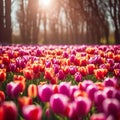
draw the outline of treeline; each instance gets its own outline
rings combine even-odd
[[[41,3],[40,5],[40,0],[21,0],[16,2],[17,8],[17,21],[19,25],[20,35],[21,39],[21,43],[30,44],[34,43],[35,44],[39,43],[48,44],[99,44],[101,43],[101,39],[105,39],[106,43],[110,45],[110,26],[112,26],[114,31],[114,36],[115,42],[114,40],[115,45],[120,43],[120,0],[51,0],[51,5],[47,8]],[[3,42],[8,42],[8,43],[12,42],[11,39],[10,35],[12,36],[10,13],[11,11],[10,7],[11,5],[11,0],[1,0],[0,7],[0,40]]]

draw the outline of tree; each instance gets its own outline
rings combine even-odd
[[[20,27],[20,31],[21,37],[23,41],[23,43],[27,44],[30,43],[28,44],[32,43],[37,44],[38,42],[38,38],[39,30],[41,15],[39,11],[38,0],[31,0],[25,1],[27,0],[22,0],[20,1],[19,2],[19,6],[20,6],[19,10],[17,14],[18,18],[18,22]]]
[[[11,0],[0,0],[0,39],[1,43],[5,44],[9,43],[9,45],[12,41],[12,34],[11,19]]]
[[[120,0],[109,0],[108,5],[108,10],[110,14],[112,20],[115,28],[115,40],[116,44],[120,44]]]

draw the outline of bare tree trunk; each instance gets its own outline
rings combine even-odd
[[[1,43],[5,44],[9,44],[12,43],[12,35],[11,20],[11,0],[4,0],[6,1],[0,0],[0,39]]]
[[[10,43],[8,44],[12,43],[12,34],[11,21],[11,0],[5,0],[5,19],[6,23],[5,28],[5,40],[4,38],[5,43]]]
[[[4,24],[3,21],[4,17],[3,12],[3,0],[0,0],[0,43],[3,43],[4,37],[3,39],[4,30],[3,32],[4,28]]]
[[[47,27],[46,29],[47,22],[46,17],[46,13],[44,13],[44,43],[47,44],[48,44],[47,37]]]

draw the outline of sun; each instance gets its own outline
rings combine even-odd
[[[51,0],[39,0],[40,7],[41,6],[46,8],[49,7],[51,4]]]

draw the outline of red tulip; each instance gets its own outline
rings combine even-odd
[[[82,75],[82,76],[86,76],[87,75],[87,71],[86,67],[81,67],[80,66],[79,71]]]
[[[0,103],[4,101],[5,99],[5,95],[3,91],[0,91]]]
[[[4,120],[4,114],[3,107],[0,107],[0,120]]]
[[[88,74],[93,74],[94,73],[95,65],[93,64],[89,64],[86,66]]]
[[[26,105],[28,106],[24,106],[22,110],[23,115],[25,120],[41,120],[42,112],[42,110],[40,106],[30,105]]]
[[[108,72],[108,70],[106,69],[101,69],[103,68],[99,69],[95,69],[94,72],[94,73],[97,79],[99,79],[99,80],[104,78]]]
[[[23,71],[23,73],[26,79],[31,80],[34,78],[34,74],[33,70],[29,68],[25,68]]]
[[[8,55],[6,54],[4,54],[3,57],[2,62],[3,60],[3,64],[7,65],[5,66],[9,65],[10,61],[10,59]]]
[[[3,110],[3,117],[2,115],[3,119],[4,120],[17,120],[17,117],[18,113],[17,108],[14,102],[10,101],[8,102],[3,102],[1,106]],[[1,115],[0,118],[1,120]]]
[[[6,70],[4,69],[0,69],[0,82],[3,82],[6,78]]]

